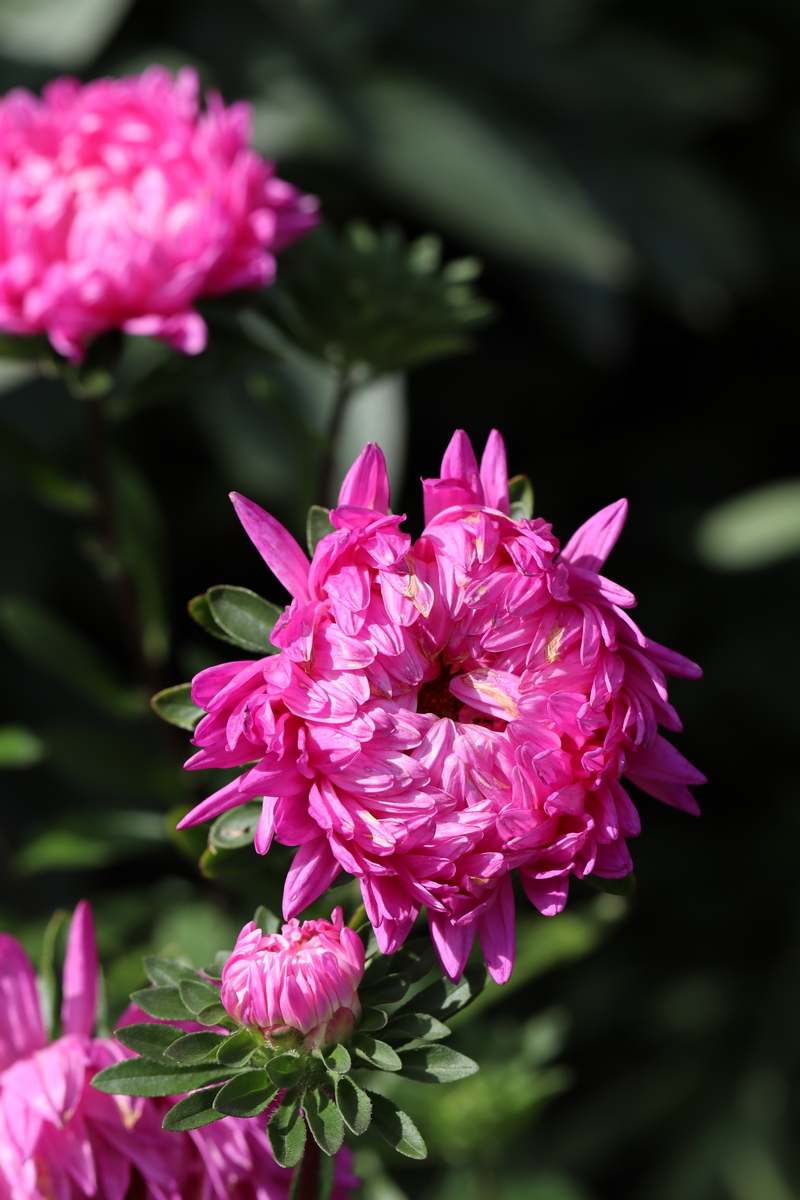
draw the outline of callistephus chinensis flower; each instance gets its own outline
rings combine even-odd
[[[624,775],[653,796],[687,811],[698,811],[687,785],[704,779],[657,730],[682,728],[667,697],[665,674],[698,677],[696,664],[646,638],[628,614],[635,597],[599,573],[625,522],[626,501],[610,505],[584,524],[561,551],[548,523],[511,517],[504,442],[495,430],[489,438],[480,468],[465,433],[457,431],[443,459],[441,477],[423,481],[426,527],[415,544],[388,511],[389,492],[383,456],[376,445],[367,446],[349,472],[330,518],[335,530],[318,541],[311,564],[295,540],[269,514],[241,496],[232,496],[238,515],[265,561],[294,597],[271,635],[279,654],[250,662],[235,661],[203,671],[194,679],[193,698],[207,713],[196,728],[190,768],[252,766],[189,813],[181,825],[196,824],[256,797],[264,797],[255,848],[265,854],[272,838],[299,847],[285,885],[284,912],[290,918],[323,892],[342,869],[356,876],[381,949],[389,954],[403,941],[424,905],[441,963],[451,979],[460,975],[477,933],[492,977],[507,981],[514,957],[514,904],[510,871],[516,867],[529,900],[547,916],[564,908],[570,874],[620,878],[632,870],[626,839],[639,833],[639,815],[619,779]]]
[[[81,359],[90,338],[111,328],[159,337],[185,353],[199,353],[206,344],[206,325],[194,307],[195,299],[270,284],[275,276],[275,253],[317,224],[316,201],[274,176],[274,166],[251,149],[251,108],[241,102],[226,108],[217,92],[208,93],[206,112],[200,112],[198,77],[192,68],[181,69],[174,80],[164,68],[152,65],[139,76],[96,80],[85,85],[69,77],[49,82],[40,99],[21,88],[0,99],[0,329],[17,334],[47,333],[54,348],[73,362]]]
[[[357,990],[364,972],[364,947],[360,937],[343,923],[342,908],[336,907],[330,921],[323,919],[300,922],[292,918],[280,931],[265,935],[252,921],[243,928],[222,973],[221,998],[223,1005],[234,1019],[267,1035],[298,1031],[308,1044],[324,1045],[343,1040],[349,1036],[361,1011]]]

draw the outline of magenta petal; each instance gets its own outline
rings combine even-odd
[[[523,887],[528,898],[541,913],[546,916],[553,916],[562,911],[566,903],[569,885],[569,875],[565,874],[554,877],[537,879],[521,870],[520,875]]]
[[[444,454],[441,469],[441,480],[448,479],[456,481],[470,492],[475,503],[483,504],[483,490],[474,451],[467,434],[462,430],[456,430]]]
[[[193,826],[215,817],[245,802],[250,797],[242,794],[241,786],[241,779],[235,779],[197,805],[176,825],[178,830]]]
[[[338,501],[339,506],[351,505],[374,510],[385,515],[388,511],[390,493],[389,484],[384,455],[376,443],[369,443],[351,466],[342,484]]]
[[[480,476],[486,505],[509,515],[510,511],[507,460],[503,438],[497,430],[493,429],[490,433],[481,461]]]
[[[63,973],[63,999],[61,1013],[63,1033],[90,1037],[95,1029],[99,964],[94,923],[90,905],[85,899],[76,906],[70,927]]]
[[[310,600],[308,585],[309,561],[297,542],[283,526],[261,507],[237,493],[231,493],[231,498],[239,518],[252,542],[276,577],[292,595],[302,600]]]
[[[16,940],[8,934],[0,933],[0,1045],[0,1073],[18,1059],[27,1057],[45,1045],[45,1037],[33,968],[22,948]]]
[[[477,924],[453,925],[449,916],[428,911],[428,918],[431,937],[442,967],[449,979],[455,982],[462,974],[472,948],[477,928]]]
[[[561,552],[561,561],[597,573],[605,562],[620,534],[627,516],[628,504],[626,499],[621,499],[596,513],[576,531]]]
[[[283,908],[285,919],[289,920],[319,896],[326,890],[341,871],[341,866],[332,853],[327,837],[323,835],[305,843],[298,850],[286,877],[283,899]]]
[[[479,933],[481,945],[490,975],[499,984],[505,984],[512,974],[515,951],[515,911],[513,891],[510,874],[506,874],[499,880],[496,902],[482,916],[479,923]]]

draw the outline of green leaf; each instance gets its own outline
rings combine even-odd
[[[606,878],[592,874],[584,876],[585,881],[596,890],[608,894],[622,896],[629,896],[635,893],[637,884],[634,872],[630,872],[622,878]]]
[[[385,1027],[388,1019],[386,1013],[379,1009],[366,1006],[362,1009],[362,1013],[358,1029],[368,1032],[375,1032]]]
[[[306,1074],[306,1058],[290,1051],[274,1056],[266,1065],[267,1073],[275,1085],[280,1088],[289,1088],[300,1082]]]
[[[384,1033],[384,1037],[391,1040],[402,1039],[418,1039],[428,1041],[435,1041],[449,1036],[451,1032],[450,1028],[434,1017],[424,1013],[408,1013],[401,1011],[397,1016],[392,1018]]]
[[[210,607],[207,594],[203,593],[193,598],[188,602],[187,607],[189,614],[201,628],[216,638],[230,645],[239,645],[236,641],[228,635],[214,619]]]
[[[230,956],[230,951],[218,951],[215,956],[213,963],[203,968],[203,974],[209,978],[217,981],[221,980],[223,969]]]
[[[278,932],[282,924],[281,919],[266,906],[260,905],[256,910],[254,917],[254,923],[262,932],[265,936]]]
[[[209,983],[204,982],[197,978],[182,979],[178,986],[181,1000],[192,1014],[198,1014],[210,1005],[218,1005],[220,1001],[220,989]]]
[[[319,1089],[310,1088],[305,1091],[303,1098],[303,1107],[307,1123],[314,1139],[322,1151],[328,1155],[336,1154],[342,1144],[344,1137],[344,1123],[336,1102]]]
[[[371,1122],[379,1134],[398,1152],[413,1159],[423,1159],[427,1157],[427,1148],[423,1139],[410,1117],[385,1096],[370,1092],[369,1096],[372,1104],[372,1115]]]
[[[168,1061],[165,1057],[165,1052],[170,1045],[183,1036],[183,1031],[167,1024],[143,1023],[124,1026],[115,1031],[115,1037],[123,1045],[150,1061],[164,1063]]]
[[[378,1040],[363,1032],[359,1032],[351,1039],[351,1044],[358,1058],[362,1059],[377,1069],[388,1071],[398,1071],[402,1064],[400,1059],[394,1050],[384,1042]]]
[[[191,699],[191,683],[172,686],[162,690],[151,698],[150,703],[153,710],[161,719],[173,725],[188,731],[193,732],[200,719],[205,715],[203,710],[194,704]]]
[[[222,1089],[219,1085],[194,1092],[177,1102],[166,1114],[161,1127],[170,1131],[186,1131],[202,1127],[213,1122],[224,1118],[226,1114],[218,1111],[213,1107],[214,1100]]]
[[[270,635],[275,624],[284,611],[248,589],[226,585],[219,585],[209,589],[206,594],[213,619],[235,643],[245,649],[263,654],[276,654],[279,650],[270,641]]]
[[[216,1054],[217,1049],[227,1040],[226,1035],[204,1030],[189,1033],[172,1043],[166,1051],[166,1056],[179,1063],[187,1065],[196,1065],[204,1062],[219,1061]]]
[[[178,987],[173,985],[147,988],[132,993],[131,1001],[149,1015],[159,1020],[192,1020],[193,1014],[182,1000]]]
[[[454,983],[447,979],[437,980],[415,996],[413,1001],[419,1010],[440,1018],[447,1019],[471,1003],[484,989],[488,977],[484,966],[468,967],[460,979]]]
[[[371,1006],[379,1006],[397,1003],[405,998],[412,982],[407,974],[391,973],[370,987],[360,989],[365,1003]]]
[[[477,1064],[470,1058],[446,1046],[436,1044],[417,1047],[402,1052],[402,1068],[398,1073],[403,1076],[420,1082],[435,1083],[447,1083],[472,1075],[479,1069]]]
[[[19,478],[23,481],[43,504],[73,515],[84,515],[93,511],[94,497],[89,487],[68,477],[19,431],[3,420],[0,424],[0,460]]]
[[[152,983],[157,986],[178,986],[182,980],[195,980],[199,978],[198,972],[191,967],[173,960],[157,955],[145,955],[142,961],[145,972]]]
[[[258,1115],[266,1109],[276,1095],[278,1089],[272,1082],[263,1068],[244,1071],[234,1076],[221,1090],[214,1101],[214,1107],[226,1115],[247,1118]]]
[[[362,1135],[370,1125],[372,1106],[369,1095],[356,1084],[350,1076],[343,1075],[338,1078],[335,1086],[337,1103],[345,1123],[352,1132],[358,1136]]]
[[[328,1070],[337,1073],[342,1074],[348,1071],[351,1066],[351,1057],[344,1044],[338,1043],[325,1051],[322,1057],[325,1065]]]
[[[45,756],[46,750],[44,742],[33,732],[22,726],[9,724],[0,727],[0,769],[23,769],[37,765]]]
[[[284,1096],[280,1106],[273,1114],[267,1127],[268,1136],[276,1162],[282,1167],[295,1167],[302,1157],[306,1139],[306,1126],[300,1108],[300,1095],[297,1089],[290,1089]]]
[[[233,1067],[240,1067],[245,1065],[255,1052],[256,1046],[247,1029],[242,1029],[237,1032],[225,1037],[217,1049],[216,1058],[220,1064]]]
[[[162,1096],[191,1091],[228,1078],[231,1072],[224,1068],[181,1068],[175,1065],[159,1064],[143,1058],[123,1060],[97,1073],[91,1080],[93,1086],[106,1093],[150,1097]]]
[[[532,519],[534,508],[534,492],[530,479],[524,475],[517,475],[509,480],[510,516],[516,521]]]
[[[393,961],[394,970],[402,973],[408,977],[411,982],[415,982],[423,978],[437,963],[436,951],[428,937],[414,939],[410,942],[405,943],[399,952],[395,954]]]
[[[202,1008],[196,1015],[196,1020],[200,1023],[207,1026],[221,1026],[229,1028],[234,1024],[221,1002],[217,1001]]]
[[[262,807],[261,801],[250,801],[223,814],[215,820],[209,832],[209,843],[220,849],[227,850],[240,849],[252,843],[254,838]]]
[[[308,511],[306,526],[307,545],[310,557],[313,557],[318,542],[325,536],[335,530],[329,519],[330,510],[319,505],[312,505]]]

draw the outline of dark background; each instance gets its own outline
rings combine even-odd
[[[799,974],[797,883],[797,602],[800,496],[794,426],[800,250],[800,7],[788,0],[629,4],[584,0],[90,0],[0,0],[0,87],[38,87],[55,73],[124,74],[154,62],[197,65],[205,85],[256,103],[256,142],[290,180],[316,194],[335,228],[354,216],[442,236],[447,257],[476,253],[485,263],[480,288],[497,306],[496,320],[475,336],[473,352],[418,368],[390,398],[396,420],[409,420],[402,495],[393,505],[420,528],[419,475],[432,475],[456,424],[480,446],[493,425],[507,437],[510,470],[532,475],[537,508],[563,540],[596,509],[626,494],[632,515],[607,570],[638,595],[644,631],[702,663],[706,678],[671,689],[687,728],[678,745],[709,776],[698,821],[640,796],[644,833],[632,847],[639,887],[632,900],[597,896],[577,884],[566,914],[549,922],[523,912],[519,974],[454,1036],[486,1069],[451,1090],[406,1086],[403,1100],[432,1144],[432,1160],[419,1170],[389,1159],[390,1183],[372,1146],[360,1162],[368,1200],[690,1200],[789,1200],[800,1195],[796,1141]],[[227,656],[185,616],[185,600],[216,582],[237,583],[282,600],[233,518],[225,493],[240,488],[300,532],[306,503],[316,498],[310,429],[325,423],[325,383],[212,352],[193,363],[169,361],[162,386],[113,417],[128,542],[151,624],[149,680],[138,679],[115,612],[112,583],[79,489],[91,470],[86,402],[10,358],[0,362],[3,425],[78,488],[71,497],[9,451],[0,474],[1,720],[14,725],[19,769],[2,772],[0,922],[37,954],[49,913],[88,894],[98,915],[112,1018],[140,979],[138,957],[150,946],[203,959],[231,940],[258,900],[274,896],[286,858],[242,856],[235,875],[202,880],[194,867],[205,837],[171,840],[164,813],[219,783],[180,774],[187,739],[149,716],[140,699],[156,677],[163,687]],[[374,436],[367,416],[353,435]]]

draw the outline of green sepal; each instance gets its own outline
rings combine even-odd
[[[525,519],[529,520],[533,517],[534,503],[534,492],[530,479],[524,475],[517,475],[509,480],[510,514],[513,520],[518,521]]]
[[[344,1123],[336,1102],[318,1088],[308,1088],[303,1095],[303,1107],[307,1124],[316,1143],[325,1154],[334,1156],[341,1147],[344,1137]]]
[[[225,850],[233,850],[243,848],[253,842],[262,807],[261,801],[250,801],[224,813],[215,820],[209,831],[209,845]]]
[[[330,521],[329,515],[330,509],[317,505],[312,505],[308,510],[306,526],[306,536],[309,555],[313,558],[317,544],[323,537],[335,530]]]
[[[202,593],[189,601],[187,607],[189,614],[203,630],[218,639],[230,645],[239,645],[236,641],[227,634],[224,630],[215,620],[212,614],[206,593]]]
[[[420,1011],[441,1019],[447,1019],[468,1006],[484,990],[488,977],[486,969],[481,965],[475,965],[467,968],[458,981],[452,982],[446,978],[438,979],[414,996],[414,1003]]]
[[[427,1148],[423,1139],[411,1118],[386,1097],[377,1093],[369,1093],[372,1104],[371,1123],[379,1134],[395,1149],[405,1156],[415,1159],[423,1159],[427,1157]]]
[[[185,1065],[197,1065],[206,1061],[210,1062],[217,1061],[217,1050],[227,1039],[226,1035],[204,1030],[186,1034],[172,1043],[165,1052],[167,1058]]]
[[[263,1068],[258,1068],[237,1073],[222,1089],[214,1100],[214,1107],[220,1112],[226,1115],[247,1118],[258,1115],[265,1110],[274,1098],[278,1090],[274,1085]]]
[[[211,615],[214,621],[235,644],[245,649],[265,655],[278,653],[278,649],[269,640],[273,627],[284,611],[249,589],[228,585],[218,585],[209,589],[206,594]]]
[[[152,1062],[164,1063],[169,1061],[165,1056],[166,1049],[177,1040],[184,1036],[183,1031],[170,1025],[149,1022],[124,1026],[115,1031],[115,1037],[123,1045]]]
[[[382,1009],[365,1006],[362,1010],[361,1017],[359,1023],[359,1029],[368,1032],[374,1032],[382,1029],[386,1026],[388,1018],[386,1013]]]
[[[277,1055],[267,1062],[266,1069],[269,1076],[277,1088],[290,1088],[301,1082],[306,1073],[306,1058],[294,1052],[289,1051]]]
[[[343,1075],[336,1080],[335,1089],[337,1103],[345,1124],[355,1135],[360,1136],[366,1131],[370,1124],[372,1109],[370,1096],[356,1084],[350,1076]]]
[[[242,1029],[237,1032],[225,1037],[219,1045],[216,1054],[217,1061],[222,1065],[239,1068],[245,1066],[257,1048],[247,1029]]]
[[[286,1092],[280,1105],[273,1114],[267,1127],[267,1133],[276,1163],[284,1167],[295,1167],[302,1157],[306,1140],[306,1125],[300,1109],[300,1089],[294,1088]]]
[[[407,1013],[402,1011],[392,1018],[384,1032],[384,1038],[394,1040],[407,1040],[416,1039],[433,1042],[449,1036],[451,1032],[450,1028],[436,1018],[424,1013]]]
[[[393,1072],[399,1070],[402,1065],[401,1060],[394,1050],[384,1042],[376,1039],[364,1032],[358,1032],[353,1037],[350,1043],[357,1057],[376,1069]]]
[[[402,1067],[398,1074],[419,1082],[436,1083],[449,1083],[467,1077],[478,1071],[478,1065],[473,1060],[449,1047],[438,1044],[413,1047],[402,1052]]]
[[[225,1114],[214,1109],[213,1102],[221,1090],[221,1084],[194,1092],[177,1102],[166,1114],[161,1127],[170,1131],[187,1131],[202,1127],[215,1121],[224,1119]]]
[[[593,874],[584,876],[584,881],[598,891],[616,896],[631,896],[636,892],[637,883],[634,872],[630,872],[622,878],[605,878]]]
[[[181,980],[196,979],[200,978],[199,973],[191,967],[180,963],[174,960],[155,955],[145,955],[142,961],[145,972],[153,985],[158,986],[178,986]]]
[[[210,984],[198,979],[182,979],[178,986],[181,1000],[193,1016],[198,1014],[212,1004],[220,1004],[220,989]]]
[[[178,986],[174,985],[167,986],[156,986],[139,990],[131,994],[131,1000],[144,1012],[158,1020],[193,1020],[193,1014],[182,1000]]]
[[[254,923],[256,927],[261,929],[263,935],[266,936],[278,932],[282,924],[281,919],[267,907],[263,905],[259,905],[254,915]]]
[[[193,732],[200,719],[205,715],[204,710],[195,705],[191,698],[191,684],[187,683],[169,687],[160,691],[153,696],[150,701],[151,709],[163,720],[186,731]]]
[[[155,1063],[143,1058],[122,1060],[97,1073],[91,1080],[92,1085],[102,1092],[135,1096],[154,1097],[186,1092],[225,1080],[231,1075],[228,1068],[181,1068],[176,1065]]]
[[[346,1048],[343,1044],[339,1043],[332,1046],[319,1054],[327,1070],[337,1074],[342,1074],[351,1069],[351,1056]]]

